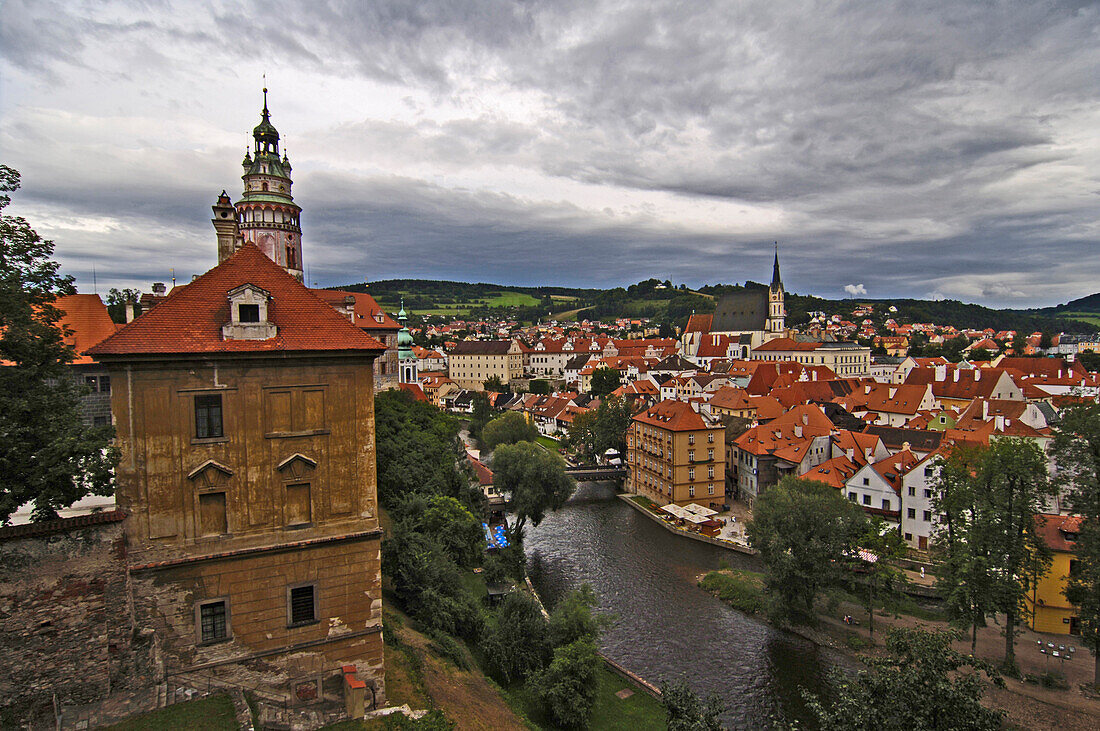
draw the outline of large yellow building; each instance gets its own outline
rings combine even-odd
[[[634,417],[627,433],[628,483],[630,491],[644,496],[659,504],[675,503],[681,506],[694,503],[720,510],[725,502],[725,454],[724,429],[721,424],[698,413],[686,402],[667,400]]]
[[[480,391],[484,389],[484,382],[495,376],[505,385],[523,376],[523,351],[518,341],[461,341],[448,354],[448,377],[463,389]]]
[[[1036,517],[1037,532],[1053,553],[1053,560],[1049,570],[1036,584],[1026,599],[1027,607],[1031,615],[1030,629],[1039,632],[1066,634],[1079,634],[1078,621],[1076,609],[1066,598],[1064,594],[1068,576],[1074,571],[1076,562],[1076,541],[1082,518],[1077,516],[1043,514]]]
[[[125,522],[134,632],[155,634],[162,673],[265,688],[283,704],[304,704],[325,698],[339,699],[343,665],[354,665],[372,693],[367,703],[384,703],[380,557],[381,532],[377,515],[372,363],[386,348],[338,313],[251,244],[245,243],[217,267],[185,286],[89,351],[110,370],[119,451],[117,502],[129,514]]]

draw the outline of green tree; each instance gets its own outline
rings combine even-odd
[[[567,728],[586,728],[596,699],[600,661],[594,642],[589,639],[580,639],[568,644],[555,648],[550,665],[532,679],[539,698],[548,713],[558,725]]]
[[[727,709],[719,694],[713,693],[704,702],[681,680],[663,683],[661,687],[661,701],[666,713],[666,724],[668,731],[722,731],[723,727],[720,717]]]
[[[603,400],[596,409],[587,411],[575,417],[564,441],[566,447],[572,450],[585,462],[592,462],[609,449],[614,449],[624,456],[626,432],[631,423],[633,416],[630,404],[626,399],[619,396],[612,396]]]
[[[544,379],[534,379],[530,381],[529,390],[530,394],[542,395],[546,395],[550,393],[550,382]]]
[[[475,392],[472,397],[473,410],[469,426],[469,433],[475,439],[480,441],[483,428],[493,418],[493,411],[488,397],[485,392]]]
[[[618,388],[620,384],[620,374],[616,369],[604,366],[595,369],[592,374],[590,390],[593,396],[602,398],[610,394]]]
[[[1051,451],[1057,470],[1056,486],[1065,492],[1072,512],[1082,517],[1076,545],[1076,570],[1069,575],[1065,592],[1067,599],[1076,606],[1082,641],[1094,653],[1094,685],[1100,685],[1100,403],[1090,402],[1072,405],[1063,410],[1060,421],[1055,427]]]
[[[588,584],[584,584],[580,588],[569,593],[562,598],[555,607],[549,618],[549,636],[553,647],[559,647],[583,640],[597,641],[604,623],[601,617],[593,611],[597,603],[596,595]]]
[[[935,525],[933,548],[940,558],[940,567],[937,574],[936,587],[944,597],[948,616],[953,622],[971,629],[971,654],[976,653],[977,628],[986,625],[986,617],[995,612],[990,567],[991,538],[994,527],[989,525],[990,513],[980,509],[978,484],[976,478],[985,450],[974,446],[956,445],[947,456],[936,458],[936,476],[930,484],[933,491],[932,504],[940,519]]]
[[[491,674],[505,685],[523,679],[545,667],[552,654],[547,625],[535,600],[521,591],[508,594],[496,614],[489,622],[480,642],[480,646]]]
[[[838,490],[822,482],[786,477],[758,498],[753,518],[746,527],[750,544],[759,552],[765,567],[764,592],[770,597],[772,615],[781,620],[814,622],[813,603],[821,589],[840,578],[841,567],[853,553],[865,532],[866,518],[858,506],[842,497]]]
[[[58,297],[75,293],[72,277],[59,275],[59,264],[51,259],[54,243],[41,238],[22,217],[0,215],[0,363],[0,412],[0,524],[5,524],[20,506],[33,499],[32,520],[39,521],[57,519],[58,511],[89,494],[110,495],[114,489],[113,471],[118,454],[110,444],[114,429],[84,424],[81,400],[83,386],[78,386],[68,366],[76,354],[64,344],[60,321],[63,313],[54,305]],[[0,164],[0,213],[10,202],[9,194],[19,188],[19,172]]]
[[[966,356],[968,361],[974,362],[977,361],[988,361],[993,357],[991,352],[987,349],[983,348],[977,348],[970,351],[970,353]]]
[[[428,507],[419,517],[417,521],[419,531],[433,538],[449,557],[462,567],[471,568],[480,564],[485,546],[484,534],[480,520],[456,499],[448,496],[437,495],[429,498]]]
[[[1005,614],[1005,669],[1016,673],[1014,646],[1017,623],[1027,614],[1025,600],[1030,587],[1046,572],[1051,560],[1050,551],[1035,529],[1035,515],[1042,512],[1046,499],[1054,493],[1048,479],[1046,456],[1032,440],[1006,438],[992,441],[978,472],[980,493],[979,500],[990,513],[989,525],[998,527],[991,536],[990,566],[992,578],[994,605]]]
[[[530,442],[521,442],[516,444],[499,446],[495,451],[493,458],[494,484],[497,489],[511,495],[509,507],[517,519],[511,531],[514,542],[521,543],[524,528],[528,520],[537,527],[547,512],[559,509],[574,491],[575,483],[565,472],[565,463],[559,455],[549,452]]]
[[[845,731],[988,731],[1001,728],[1003,712],[984,707],[980,702],[984,691],[981,676],[984,672],[996,685],[1003,686],[1003,680],[989,664],[958,652],[950,645],[957,636],[954,632],[932,633],[917,629],[894,629],[887,635],[888,657],[861,658],[868,667],[852,680],[838,673],[832,677],[832,700],[827,703],[804,690],[809,708],[821,728]]]
[[[866,530],[859,541],[859,547],[874,555],[874,560],[859,560],[860,573],[863,577],[865,605],[868,615],[868,626],[870,637],[874,640],[874,605],[884,599],[894,599],[900,596],[902,588],[906,582],[905,574],[894,565],[895,560],[905,554],[907,547],[897,530],[889,526],[879,518],[867,522]]]
[[[494,375],[484,381],[484,387],[486,391],[498,393],[504,393],[508,391],[507,386],[502,381],[501,376]]]
[[[491,450],[502,444],[512,444],[522,441],[535,442],[539,434],[537,427],[520,412],[510,411],[488,422],[482,430],[481,441],[486,449]]]
[[[1046,350],[1051,348],[1053,344],[1053,337],[1050,331],[1043,331],[1040,338],[1039,349]]]
[[[141,293],[136,289],[125,289],[111,288],[106,299],[106,304],[109,314],[114,322],[123,324],[126,320],[125,305],[130,304],[135,306],[135,314],[140,314],[140,310],[136,307],[139,301]]]
[[[1100,353],[1096,352],[1081,352],[1077,354],[1077,359],[1085,369],[1091,372],[1095,372],[1100,371]]]

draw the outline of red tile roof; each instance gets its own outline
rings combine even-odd
[[[93,357],[144,354],[237,353],[288,351],[385,351],[383,344],[356,327],[251,244],[245,244],[230,258],[188,284],[174,289],[164,301],[88,351]],[[221,327],[230,321],[230,308],[226,293],[244,284],[251,284],[269,292],[268,318],[277,328],[277,335],[267,340],[224,340]]]
[[[1067,540],[1067,533],[1075,538],[1080,532],[1083,516],[1071,516],[1048,514],[1040,514],[1035,516],[1035,522],[1038,534],[1052,550],[1073,553],[1077,550],[1077,540]]]
[[[378,304],[371,295],[365,293],[337,290],[311,289],[310,291],[335,308],[348,308],[348,298],[352,299],[351,308],[351,316],[353,324],[363,329],[370,330],[399,330],[402,326],[385,312]]]
[[[94,361],[84,353],[89,349],[116,332],[116,324],[111,320],[106,307],[97,294],[76,294],[59,298],[52,304],[64,314],[58,324],[64,328],[68,328],[72,332],[63,338],[65,343],[74,349],[78,356],[71,362],[75,364],[90,363]]]
[[[700,430],[710,428],[699,414],[693,410],[690,404],[681,401],[665,400],[633,418],[635,421],[671,431],[679,431]]]

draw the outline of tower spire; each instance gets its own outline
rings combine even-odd
[[[782,288],[782,283],[780,273],[780,268],[778,258],[778,244],[776,240],[775,245],[775,251],[773,267],[773,276],[771,284],[771,288],[773,289]]]

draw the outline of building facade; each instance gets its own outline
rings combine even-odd
[[[628,491],[644,496],[661,505],[672,503],[683,506],[693,502],[719,511],[725,503],[725,431],[721,424],[694,411],[689,403],[677,401],[663,401],[634,417],[627,434]]]
[[[465,341],[457,343],[456,347],[447,354],[449,378],[463,389],[482,391],[486,380],[497,376],[504,386],[523,376],[523,352],[518,343],[512,340],[503,341]]]
[[[155,632],[164,673],[205,675],[212,680],[279,689],[290,704],[338,696],[341,665],[354,664],[379,705],[385,695],[381,624],[380,531],[377,512],[372,362],[385,348],[319,299],[253,245],[246,242],[227,261],[173,293],[158,306],[92,349],[91,354],[110,369],[119,450],[117,502],[129,515],[125,527],[136,631]]]

